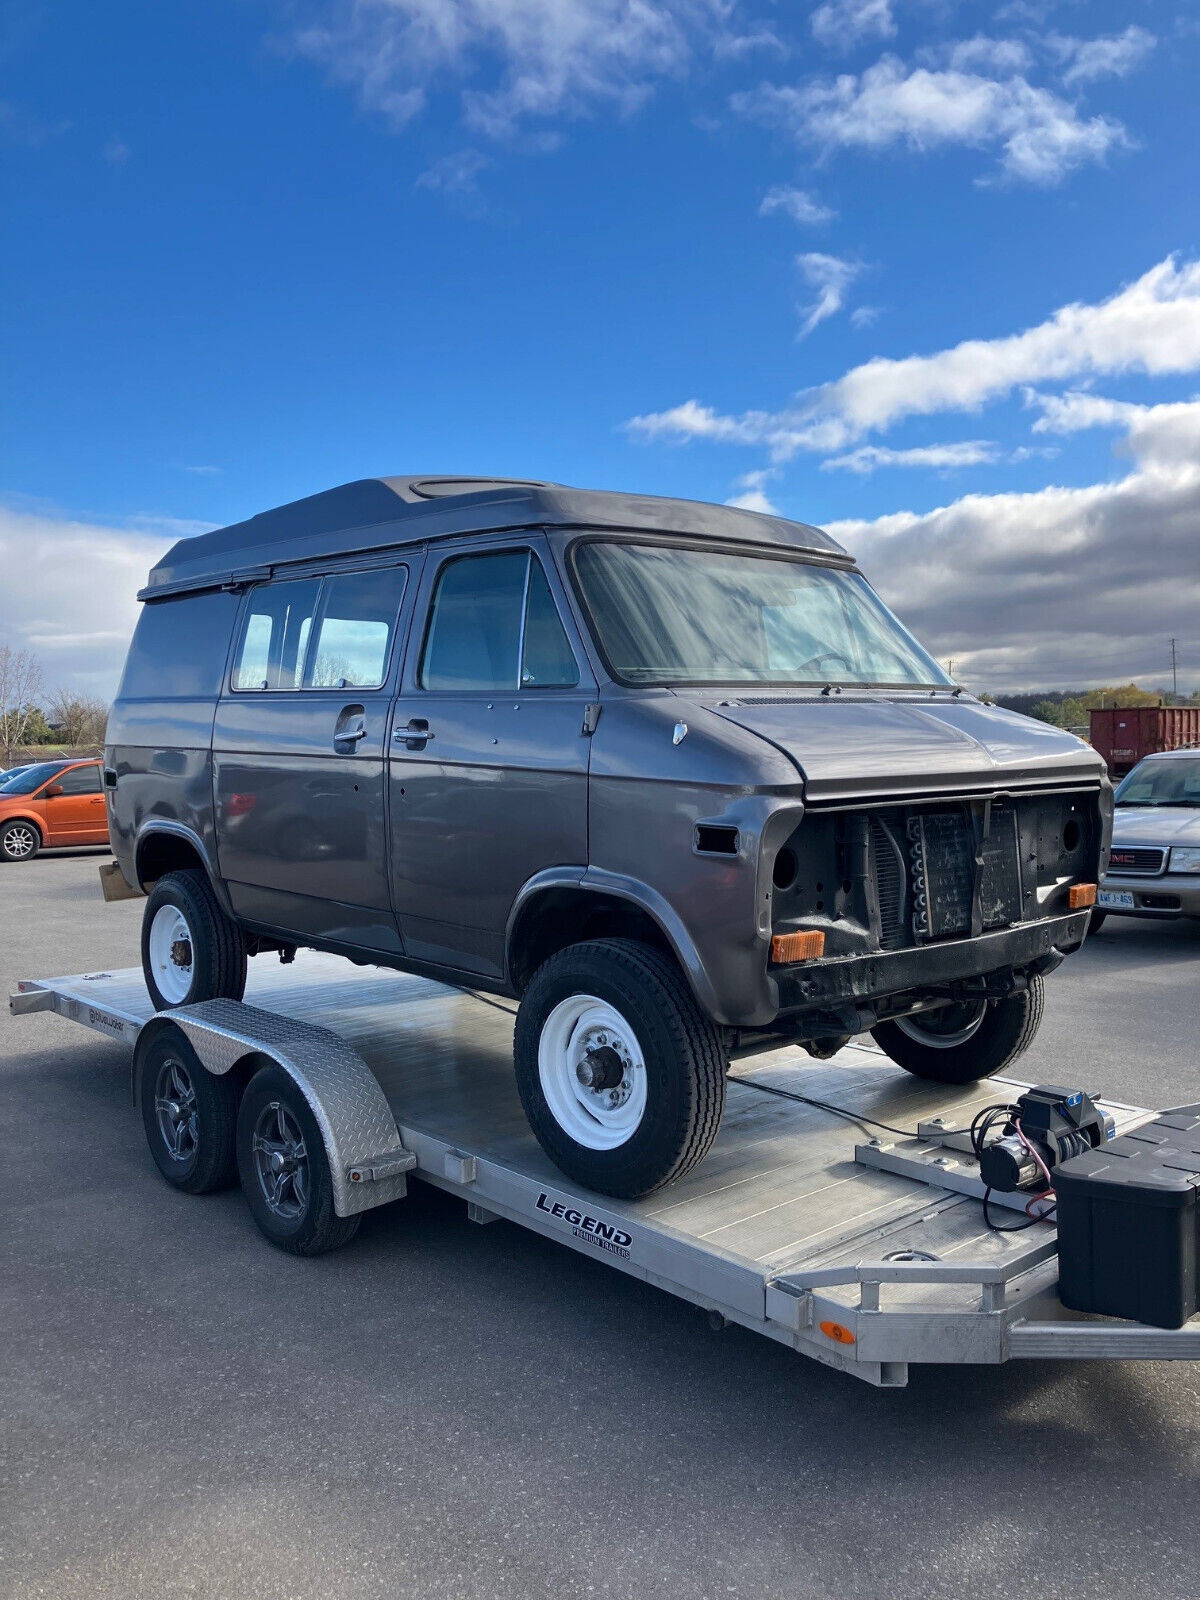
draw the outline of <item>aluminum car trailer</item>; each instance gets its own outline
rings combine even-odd
[[[402,1197],[412,1176],[463,1198],[474,1222],[506,1219],[875,1385],[903,1386],[911,1363],[997,1363],[1016,1358],[1193,1359],[1200,1357],[1200,1316],[1176,1331],[1070,1312],[1057,1299],[1056,1232],[1045,1222],[1019,1232],[995,1232],[984,1219],[977,1165],[960,1133],[980,1106],[1014,1098],[1012,1079],[953,1089],[911,1078],[870,1045],[851,1044],[826,1062],[790,1046],[734,1064],[722,1129],[707,1159],[682,1179],[637,1202],[616,1201],[575,1187],[546,1159],[530,1132],[516,1092],[511,1057],[513,1009],[506,1002],[380,969],[355,969],[337,957],[302,952],[291,966],[254,962],[245,1002],[215,1000],[155,1016],[139,969],[21,982],[9,1003],[14,1014],[51,1011],[132,1047],[135,1058],[162,1030],[181,1029],[206,1070],[222,1075],[249,1057],[279,1065],[298,1085],[315,1115],[330,1163],[337,1212],[344,1217]],[[1105,1100],[1105,1109],[1124,1133],[1155,1113]]]

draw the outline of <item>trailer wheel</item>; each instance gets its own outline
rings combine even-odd
[[[225,915],[204,873],[196,868],[170,872],[156,883],[148,898],[142,921],[141,950],[145,981],[156,1010],[164,1010],[218,997],[241,1000],[247,976],[247,950],[241,930]]]
[[[139,1063],[138,1090],[144,1126],[151,1154],[162,1176],[175,1187],[193,1195],[228,1187],[236,1178],[234,1140],[238,1099],[237,1085],[229,1075],[214,1076],[202,1066],[188,1042],[176,1028],[161,1032],[146,1049]]]
[[[34,824],[23,819],[14,819],[0,828],[0,858],[11,863],[32,859],[40,850],[42,843],[41,833]]]
[[[314,1256],[346,1244],[358,1230],[361,1216],[339,1217],[335,1211],[332,1179],[321,1134],[304,1094],[281,1068],[271,1066],[260,1069],[246,1087],[238,1114],[236,1136],[237,1164],[243,1190],[255,1223],[269,1242],[297,1256]]]
[[[542,1148],[565,1174],[592,1189],[629,1199],[639,1197],[684,1174],[706,1154],[718,1131],[724,1107],[727,1060],[718,1028],[701,1010],[677,965],[658,950],[634,941],[611,939],[573,945],[548,959],[534,975],[518,1009],[514,1046],[517,1085],[530,1125]]]
[[[1044,994],[1042,977],[1033,975],[1026,989],[997,1000],[949,1004],[877,1025],[871,1032],[877,1044],[895,1063],[916,1076],[948,1084],[967,1084],[988,1076],[1008,1066],[1027,1049],[1036,1034],[1042,1018]]]

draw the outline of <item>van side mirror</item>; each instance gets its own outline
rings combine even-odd
[[[44,799],[54,798],[62,796],[64,792],[63,786],[59,783],[53,783],[46,788],[43,792]]]

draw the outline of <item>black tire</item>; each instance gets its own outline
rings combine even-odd
[[[705,1156],[717,1134],[723,1113],[728,1062],[719,1028],[702,1012],[676,962],[657,950],[632,940],[610,939],[572,945],[546,961],[534,975],[521,1002],[516,1022],[514,1053],[518,1090],[531,1128],[547,1155],[567,1176],[592,1189],[623,1198],[637,1198],[683,1175]],[[593,996],[617,1012],[640,1048],[646,1105],[639,1121],[622,1143],[607,1149],[592,1148],[573,1137],[548,1102],[539,1067],[539,1049],[546,1024],[558,1007],[578,996]],[[637,1070],[613,1061],[621,1076],[617,1092],[634,1082]]]
[[[247,950],[241,930],[225,915],[203,870],[189,869],[170,872],[156,883],[147,900],[142,922],[141,949],[144,977],[155,1009],[160,1011],[213,998],[242,999],[247,975]],[[189,939],[185,942],[190,956],[190,980],[184,990],[182,976],[173,984],[174,971],[156,971],[158,965],[152,955],[152,932],[157,916],[171,907],[183,918]],[[160,981],[168,985],[167,993],[160,986]],[[188,969],[180,964],[180,974]]]
[[[139,1064],[138,1091],[149,1150],[161,1174],[172,1186],[193,1195],[229,1187],[237,1178],[234,1143],[238,1103],[237,1085],[229,1075],[215,1076],[207,1071],[177,1028],[161,1031],[143,1054]]]
[[[244,1091],[237,1119],[236,1142],[237,1166],[245,1196],[256,1225],[271,1244],[291,1254],[304,1257],[314,1256],[345,1245],[357,1233],[361,1216],[339,1217],[334,1208],[333,1185],[321,1133],[305,1098],[292,1079],[278,1066],[261,1067]],[[291,1134],[298,1133],[302,1152],[293,1170],[274,1174],[282,1183],[273,1201],[269,1155],[255,1146],[260,1136],[281,1151],[286,1147],[297,1149]]]
[[[12,819],[0,827],[0,859],[13,863],[31,860],[39,853],[43,842],[40,831],[35,824],[24,819]]]
[[[1094,934],[1098,933],[1105,923],[1108,913],[1099,909],[1093,909],[1089,921],[1089,933]]]
[[[977,1024],[961,1042],[937,1042],[937,1033],[954,1041],[971,1028],[970,1006],[948,1007],[877,1025],[871,1032],[877,1044],[898,1065],[915,1076],[947,1084],[965,1085],[996,1073],[1011,1064],[1029,1047],[1041,1022],[1044,999],[1043,979],[1036,975],[1030,978],[1027,988],[1000,999],[987,1002]]]

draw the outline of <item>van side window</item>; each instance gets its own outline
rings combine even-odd
[[[315,644],[303,681],[305,687],[381,687],[386,677],[392,638],[407,578],[407,569],[401,566],[332,576],[326,579],[322,596]]]
[[[513,691],[522,688],[574,686],[578,681],[578,669],[540,562],[530,552],[507,552],[456,558],[443,567],[435,593],[419,678],[420,686],[427,689]]]
[[[319,580],[298,580],[256,586],[251,592],[232,678],[233,688],[243,690],[290,689],[299,688],[311,626],[320,586]]]
[[[136,625],[118,695],[118,701],[143,700],[160,701],[171,698],[214,698],[220,691],[230,639],[241,596],[227,591],[211,591],[146,602]]]
[[[541,563],[532,556],[526,604],[521,683],[521,687],[575,687],[579,680],[578,668]]]
[[[522,613],[529,556],[525,551],[461,557],[448,562],[439,576],[419,679],[423,688],[439,690],[515,690],[517,686]]]
[[[52,780],[60,785],[64,795],[78,795],[102,792],[100,765],[89,765],[68,770],[56,779]]]

